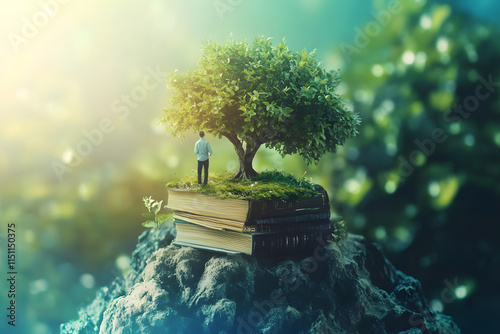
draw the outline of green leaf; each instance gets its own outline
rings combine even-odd
[[[173,213],[169,214],[160,214],[157,216],[157,220],[160,222],[164,222],[172,218],[173,217]]]
[[[146,218],[151,219],[155,218],[155,214],[151,213],[143,213],[142,216]]]
[[[156,206],[155,213],[156,214],[161,210],[162,206],[161,206],[163,201],[163,200],[159,202],[157,202],[152,206]]]
[[[144,222],[143,221],[142,226],[149,228],[154,228],[158,227],[158,224],[153,220],[149,220]]]

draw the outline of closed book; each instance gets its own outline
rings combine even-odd
[[[167,206],[171,209],[175,211],[177,216],[183,219],[192,221],[204,216],[207,224],[217,225],[224,226],[233,226],[235,231],[243,231],[243,225],[294,223],[304,222],[314,220],[329,219],[330,215],[330,209],[328,196],[325,190],[321,188],[320,194],[315,196],[304,198],[296,202],[288,201],[278,201],[266,200],[262,201],[254,200],[230,199],[222,199],[202,194],[198,192],[182,189],[168,188],[168,201]],[[227,227],[222,228],[231,229]]]
[[[290,216],[286,216],[254,220],[250,222],[241,222],[229,219],[206,216],[193,214],[189,212],[175,211],[174,215],[174,219],[181,220],[210,228],[222,230],[230,230],[239,232],[262,231],[262,232],[267,231],[278,230],[300,226],[314,225],[318,222],[329,222],[330,215],[330,211],[319,211],[314,213],[302,214],[298,214]]]
[[[231,231],[217,230],[177,220],[175,223],[177,232],[176,238],[173,243],[179,246],[189,246],[195,248],[231,253],[241,253],[258,256],[265,256],[290,254],[312,249],[330,239],[333,228],[331,224],[325,224],[320,228],[313,230],[302,230],[279,232],[269,232],[265,233],[259,232],[243,233]]]

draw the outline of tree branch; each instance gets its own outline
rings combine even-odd
[[[255,154],[262,144],[261,145],[260,141],[255,141],[251,139],[250,140],[246,142],[245,155],[250,155],[254,156]]]
[[[231,132],[222,132],[221,135],[225,137],[232,143],[236,150],[238,155],[239,155],[241,151],[242,155],[244,151],[242,142],[239,140],[235,132],[233,131]]]
[[[262,144],[258,144],[254,147],[248,147],[246,148],[245,157],[253,159],[255,157],[256,153],[260,147],[261,145]]]

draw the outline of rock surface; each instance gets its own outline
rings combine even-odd
[[[352,235],[338,244],[329,245],[319,240],[315,251],[298,258],[274,258],[264,259],[243,255],[230,255],[210,253],[190,248],[181,248],[170,245],[175,233],[172,226],[165,225],[160,229],[146,231],[141,235],[136,249],[132,255],[131,271],[123,278],[118,278],[108,287],[101,288],[93,302],[79,311],[79,319],[61,325],[61,333],[246,333],[371,333],[461,333],[450,317],[432,312],[422,293],[419,281],[398,271],[387,260],[376,245],[360,236]]]

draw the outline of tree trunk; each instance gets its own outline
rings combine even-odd
[[[233,145],[238,156],[239,162],[239,169],[236,174],[232,178],[233,180],[240,179],[249,179],[253,177],[259,175],[253,168],[252,163],[256,153],[259,148],[260,148],[261,144],[250,142],[246,142],[246,148],[244,148],[242,143],[237,137],[234,133],[225,133],[224,136],[228,138]]]
[[[238,153],[239,165],[239,169],[232,179],[249,179],[259,174],[253,169],[252,163],[256,153],[257,149],[248,150],[248,149],[244,152],[240,152],[243,154]]]

